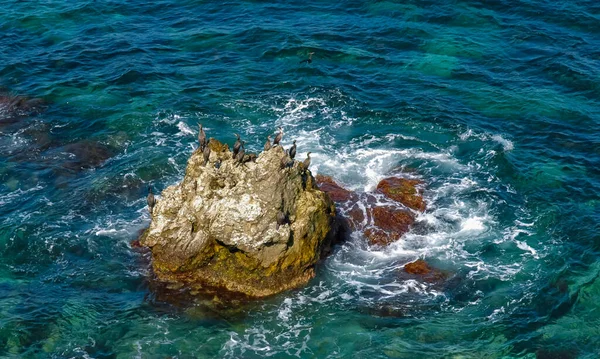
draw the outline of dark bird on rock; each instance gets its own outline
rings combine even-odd
[[[217,160],[214,164],[214,167],[217,169],[219,169],[221,165],[221,160]]]
[[[198,138],[199,142],[200,150],[203,151],[205,147],[207,142],[206,135],[201,124],[199,124],[199,133]]]
[[[240,147],[241,147],[237,153],[236,158],[235,156],[236,163],[237,161],[240,165],[243,162],[245,154],[245,150],[244,147],[245,141],[242,141]]]
[[[280,210],[277,214],[277,219],[276,217],[277,225],[277,231],[279,228],[279,226],[283,225],[288,221],[284,212]]]
[[[309,54],[309,58],[304,60],[300,61],[301,65],[302,63],[306,63],[308,64],[312,63],[312,56],[314,53],[315,52],[310,52]]]
[[[303,166],[305,170],[308,170],[309,165],[310,167],[311,160],[310,156],[311,152],[309,152],[307,153],[307,157],[303,162]]]
[[[289,151],[289,155],[291,159],[294,159],[296,154],[296,140],[293,140],[293,144]]]
[[[152,189],[150,185],[148,188],[147,202],[149,210],[149,212],[152,216],[153,209],[156,203],[156,200],[152,192]]]
[[[273,145],[274,146],[278,145],[281,140],[283,136],[283,131],[282,127],[279,127],[279,132],[276,136],[274,140]]]
[[[209,146],[205,146],[205,147],[203,151],[204,167],[209,162],[210,154],[211,154],[211,150]]]
[[[271,140],[270,136],[267,136],[267,140],[264,145],[264,150],[265,152],[271,149]]]
[[[234,145],[233,150],[233,156],[235,159],[240,149],[242,143],[239,134],[235,134],[237,138],[237,139]]]

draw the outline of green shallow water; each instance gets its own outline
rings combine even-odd
[[[540,2],[390,2],[214,2],[161,0],[149,3],[138,1],[27,2],[7,1],[0,16],[0,86],[8,93],[44,99],[42,110],[13,112],[0,104],[0,358],[421,358],[597,358],[599,354],[600,146],[599,80],[600,8],[594,1]],[[395,171],[425,181],[428,208],[404,239],[384,249],[369,248],[356,232],[319,266],[317,277],[305,287],[245,307],[241,313],[210,311],[198,303],[167,301],[148,285],[148,257],[129,245],[149,222],[145,204],[145,187],[150,184],[159,191],[183,178],[187,158],[194,148],[198,121],[204,124],[209,135],[233,144],[235,131],[242,134],[252,151],[261,149],[266,135],[283,126],[285,147],[297,138],[299,159],[313,152],[312,172],[331,175],[340,183],[359,192],[369,191],[385,176]],[[451,275],[443,285],[407,280],[398,275],[403,265],[420,257]],[[311,51],[315,52],[312,64],[298,64]]]

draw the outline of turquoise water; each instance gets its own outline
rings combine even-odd
[[[0,84],[5,92],[43,99],[44,107],[14,112],[0,106],[0,357],[13,358],[421,358],[597,358],[600,354],[600,49],[600,7],[596,1],[487,1],[455,2],[411,1],[282,2],[126,1],[60,1],[28,2],[5,0],[0,13]],[[183,178],[187,158],[195,147],[196,123],[204,124],[209,135],[233,143],[233,132],[241,133],[253,151],[261,148],[267,134],[282,125],[286,147],[297,138],[299,159],[313,152],[312,172],[331,175],[345,186],[360,192],[370,190],[392,170],[425,181],[428,209],[402,241],[384,249],[369,248],[357,232],[324,261],[310,285],[254,304],[237,314],[211,312],[198,305],[165,301],[148,286],[148,257],[129,245],[149,223],[144,192],[149,183],[159,191]],[[402,279],[402,265],[421,257],[450,275],[443,285]],[[312,64],[298,64],[311,51],[315,51]]]

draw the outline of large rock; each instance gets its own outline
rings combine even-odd
[[[193,291],[202,291],[207,288],[219,288],[253,297],[263,297],[302,285],[314,276],[314,267],[323,252],[327,250],[331,242],[335,215],[334,204],[325,193],[317,188],[310,171],[305,171],[301,163],[295,161],[292,167],[281,169],[281,159],[285,154],[280,146],[260,154],[256,160],[239,165],[232,160],[232,154],[227,147],[212,139],[209,144],[212,150],[209,165],[203,166],[203,154],[199,151],[194,152],[189,160],[183,181],[164,190],[153,211],[150,228],[141,236],[140,244],[151,249],[155,274],[161,281],[185,286]],[[287,223],[278,226],[276,218],[281,209],[287,216]],[[215,161],[220,161],[220,168],[215,167]]]

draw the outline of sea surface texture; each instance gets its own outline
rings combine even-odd
[[[599,358],[600,347],[600,1],[534,1],[202,1],[180,0],[27,1],[3,0],[0,13],[0,85],[5,93],[44,99],[37,109],[0,107],[0,358]],[[187,159],[197,145],[197,123],[203,123],[209,136],[232,144],[239,132],[252,152],[262,149],[266,136],[282,125],[286,148],[296,139],[300,161],[313,152],[311,172],[329,175],[345,187],[360,192],[370,191],[392,171],[424,181],[427,209],[404,239],[385,248],[370,248],[361,234],[356,232],[320,265],[317,276],[307,286],[256,303],[238,313],[208,311],[202,305],[163,300],[148,282],[148,256],[130,245],[150,222],[145,199],[148,184],[158,193],[183,178]],[[401,279],[403,265],[420,257],[450,276],[445,284]],[[314,50],[313,63],[298,63]]]

